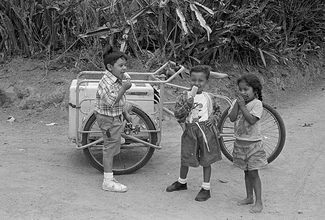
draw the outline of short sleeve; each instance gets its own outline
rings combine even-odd
[[[117,95],[117,91],[114,90],[114,86],[111,84],[110,84],[108,79],[107,76],[104,76],[99,83],[97,91],[98,94],[105,104],[111,107],[114,105],[118,94]]]
[[[250,114],[251,114],[256,117],[260,119],[262,117],[263,111],[263,105],[261,101],[260,100],[256,100],[252,109],[250,112]]]

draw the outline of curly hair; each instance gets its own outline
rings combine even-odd
[[[250,87],[252,87],[254,92],[258,98],[258,99],[262,101],[263,100],[262,93],[262,85],[259,79],[256,75],[252,74],[246,74],[242,76],[237,80],[237,85],[239,85],[239,83],[243,81],[247,83]]]
[[[103,60],[106,70],[107,68],[107,64],[114,65],[117,60],[121,58],[128,60],[128,56],[124,53],[123,52],[114,50],[109,44],[105,49],[103,55]]]
[[[208,80],[210,76],[210,68],[211,70],[210,66],[204,65],[195,65],[197,66],[193,66],[190,70],[190,77],[192,73],[195,72],[202,72],[206,75],[206,79]]]

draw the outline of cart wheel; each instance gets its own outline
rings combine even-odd
[[[114,156],[113,165],[113,172],[115,175],[128,174],[132,173],[136,171],[142,167],[149,161],[153,154],[155,149],[147,146],[141,143],[134,142],[134,141],[126,139],[124,144],[121,145],[121,149],[118,155]],[[157,132],[147,132],[144,130],[156,130],[155,125],[147,114],[143,111],[137,107],[133,106],[130,113],[132,117],[133,126],[139,125],[141,130],[139,134],[130,134],[140,139],[144,140],[153,144],[157,143]],[[93,167],[102,172],[103,172],[103,156],[102,152],[103,142],[97,144],[83,150],[85,156],[89,161]],[[87,122],[85,126],[84,131],[91,131],[91,133],[83,133],[82,138],[82,144],[84,145],[94,141],[102,137],[102,134],[96,120],[94,113]]]
[[[281,117],[277,111],[267,104],[263,103],[264,110],[261,119],[261,131],[264,145],[267,156],[268,163],[270,163],[277,158],[277,157],[281,152],[284,146],[286,137],[285,125]],[[228,107],[223,113],[220,120],[218,124],[218,128],[221,134],[219,141],[221,148],[221,150],[225,157],[231,161],[233,161],[232,153],[233,149],[234,140],[234,124],[230,120],[228,116],[228,111],[230,107]]]

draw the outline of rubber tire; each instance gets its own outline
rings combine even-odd
[[[155,150],[155,148],[149,147],[149,148],[146,153],[146,154],[135,166],[121,170],[113,170],[114,175],[120,175],[129,174],[133,173],[143,167],[151,158]],[[133,106],[131,111],[131,115],[132,115],[132,111],[138,115],[143,121],[146,125],[149,131],[150,130],[156,130],[156,128],[150,117],[142,110],[135,106]],[[105,172],[102,164],[98,163],[98,161],[94,159],[88,148],[84,148],[83,152],[85,156],[92,166],[101,172]],[[89,119],[86,124],[84,128],[84,131],[89,131],[96,120],[96,117],[94,113]],[[150,139],[152,144],[156,144],[157,142],[157,133],[151,132],[148,134],[150,135]],[[82,136],[82,145],[84,145],[88,144],[87,141],[88,137],[88,133],[83,133]]]
[[[267,110],[273,115],[277,122],[278,126],[280,130],[279,134],[279,138],[277,146],[273,152],[269,155],[267,159],[268,163],[270,163],[276,159],[279,155],[283,149],[285,143],[286,135],[286,131],[285,126],[283,120],[277,111],[273,108],[267,104],[263,103],[263,107]],[[219,140],[219,145],[220,143],[221,150],[225,157],[232,162],[233,158],[231,154],[226,148],[223,141],[223,140],[222,136]],[[228,111],[230,107],[228,107],[223,113],[219,122],[217,126],[220,132],[222,132],[222,128],[226,120],[228,115]]]

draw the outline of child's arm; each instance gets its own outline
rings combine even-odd
[[[236,101],[232,107],[232,108],[229,114],[228,113],[228,117],[229,117],[231,122],[233,122],[237,119],[239,111],[239,109],[237,101]]]
[[[121,89],[117,92],[113,92],[110,90],[111,84],[109,84],[107,79],[103,78],[106,76],[104,76],[100,82],[97,91],[97,93],[108,107],[113,107],[123,96],[126,90],[127,90],[131,87],[131,83],[127,82],[123,84]]]
[[[130,114],[130,112],[132,109],[132,105],[130,103],[126,103],[123,109],[123,117],[125,118],[127,122],[132,123],[132,118]]]
[[[244,117],[247,122],[252,125],[256,123],[259,119],[259,118],[251,114],[247,109],[245,105],[245,101],[244,101],[243,97],[240,96],[237,100],[237,105],[243,114]]]
[[[176,102],[175,107],[174,116],[178,119],[185,119],[191,110],[193,106],[194,101],[193,97],[192,97],[188,99],[187,98],[184,92],[182,95],[178,97]]]
[[[114,104],[120,101],[120,100],[123,96],[126,91],[131,88],[132,85],[130,81],[128,80],[124,83],[123,84],[120,90],[119,90],[116,98]]]

